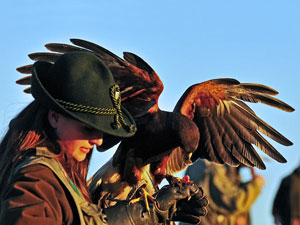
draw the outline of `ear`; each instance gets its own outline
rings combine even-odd
[[[48,118],[49,122],[52,127],[53,128],[57,128],[57,126],[59,118],[59,113],[56,112],[50,109],[48,112]]]

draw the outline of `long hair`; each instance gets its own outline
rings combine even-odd
[[[9,127],[0,144],[0,189],[2,191],[7,181],[7,174],[10,174],[17,164],[26,156],[30,149],[40,146],[45,146],[52,152],[55,154],[55,159],[60,162],[69,177],[78,188],[88,202],[91,202],[89,193],[87,187],[87,183],[86,181],[89,163],[91,158],[92,151],[89,153],[84,161],[78,162],[66,152],[62,151],[57,142],[57,136],[54,129],[51,126],[48,120],[48,110],[35,100],[26,107],[10,122]]]

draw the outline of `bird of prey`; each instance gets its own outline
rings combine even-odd
[[[246,102],[255,103],[259,102],[288,112],[295,111],[292,107],[274,97],[279,92],[269,87],[261,84],[251,83],[241,83],[235,79],[229,78],[215,79],[192,85],[181,96],[172,112],[161,110],[158,105],[159,97],[163,90],[163,84],[156,72],[140,57],[132,53],[124,52],[124,59],[96,44],[88,41],[77,39],[71,39],[72,44],[49,43],[44,46],[52,52],[43,52],[28,54],[32,60],[42,60],[50,62],[54,62],[61,54],[72,51],[89,51],[94,53],[105,63],[112,73],[116,82],[120,87],[123,106],[131,113],[137,123],[137,133],[132,137],[122,139],[108,135],[104,136],[104,143],[98,150],[104,151],[119,143],[118,148],[111,161],[106,164],[105,168],[111,172],[106,177],[111,179],[113,174],[117,174],[118,180],[125,183],[121,189],[128,185],[132,187],[144,179],[143,173],[146,169],[153,186],[157,186],[166,175],[179,172],[198,159],[202,158],[218,163],[234,166],[243,165],[262,169],[266,168],[263,161],[255,150],[254,145],[273,159],[281,163],[287,160],[262,136],[265,135],[283,145],[288,146],[293,145],[290,141],[264,121],[258,117]],[[30,74],[32,65],[16,68],[21,73]],[[18,84],[30,84],[30,75],[17,81]],[[30,94],[30,87],[24,90]],[[106,172],[101,171],[102,176]]]

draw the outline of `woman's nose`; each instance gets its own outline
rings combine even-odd
[[[98,146],[101,146],[103,142],[103,138],[101,137],[102,138],[98,138],[92,139],[90,140],[90,144]]]
[[[98,146],[101,146],[103,142],[103,133],[101,132],[97,132],[97,134],[95,134],[95,136],[91,139],[90,140],[90,144]]]

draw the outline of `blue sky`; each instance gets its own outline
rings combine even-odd
[[[299,90],[300,74],[300,33],[299,29],[300,19],[300,1],[259,0],[245,1],[241,0],[213,1],[190,0],[186,1],[166,0],[162,1],[122,0],[110,1],[98,0],[83,1],[73,0],[57,1],[20,0],[22,1],[6,1],[1,4],[2,11],[0,15],[1,27],[0,58],[1,62],[0,73],[1,94],[0,109],[0,130],[2,135],[10,119],[21,109],[32,100],[31,96],[22,93],[22,88],[13,83],[22,76],[15,71],[16,67],[31,63],[28,53],[46,50],[43,45],[50,42],[59,42],[68,43],[69,38],[80,38],[95,42],[121,56],[123,51],[134,52],[146,60],[160,76],[165,88],[159,100],[160,107],[165,110],[172,110],[180,96],[190,85],[215,78],[228,77],[237,79],[241,82],[253,82],[265,84],[279,91],[278,97],[293,106],[297,110],[291,114],[266,106],[258,105],[252,106],[258,115],[295,143],[292,147],[280,146],[272,142],[287,159],[288,163],[280,164],[263,155],[266,159],[267,171],[255,171],[266,177],[267,184],[252,209],[253,225],[272,224],[271,205],[280,180],[297,166],[300,162],[299,146],[300,134],[298,109],[300,108],[297,91]],[[95,154],[91,166],[91,173],[113,154],[113,150],[102,154]]]

